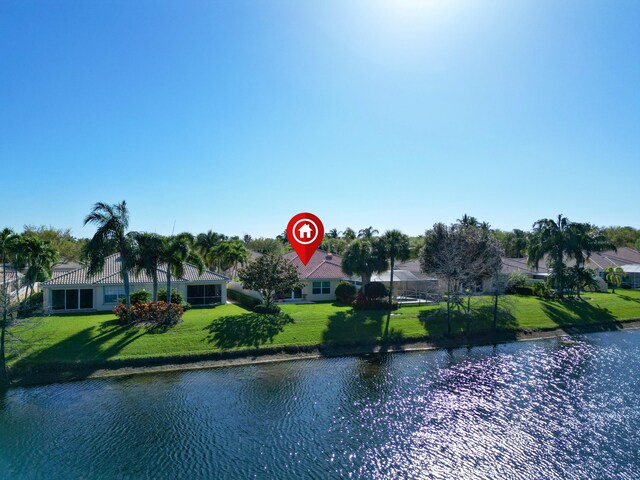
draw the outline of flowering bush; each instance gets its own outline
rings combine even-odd
[[[170,325],[179,323],[184,312],[183,308],[176,304],[168,304],[162,300],[158,302],[152,302],[133,304],[128,310],[126,305],[121,304],[115,307],[113,312],[119,319],[121,323],[126,324]]]

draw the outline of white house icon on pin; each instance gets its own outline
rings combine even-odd
[[[307,239],[311,239],[312,228],[306,223],[303,226],[298,229],[300,239],[306,238]]]

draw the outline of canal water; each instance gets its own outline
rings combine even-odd
[[[466,349],[337,358],[137,376],[12,389],[0,395],[0,478],[14,479],[119,478],[164,479],[259,478],[288,479],[313,478],[397,478],[640,479],[640,330],[578,335],[571,344],[554,339]]]

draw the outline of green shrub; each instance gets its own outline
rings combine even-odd
[[[530,286],[530,281],[529,277],[525,274],[521,272],[512,272],[508,275],[507,284],[507,288],[512,290],[516,290],[519,286],[520,288]]]
[[[187,311],[192,309],[193,308],[191,304],[187,302],[183,302],[181,306],[184,311]]]
[[[131,305],[132,304],[147,303],[151,301],[152,294],[148,291],[143,289],[134,292],[130,294]],[[125,298],[121,298],[119,302],[125,304]],[[166,292],[165,295],[166,298]],[[163,297],[158,297],[161,298]]]
[[[255,305],[253,309],[254,312],[260,314],[266,314],[273,315],[278,314],[282,311],[280,309],[277,305],[273,305],[267,306],[261,303],[256,305]]]
[[[551,286],[546,282],[537,282],[532,285],[532,290],[534,295],[538,297],[545,298],[554,298],[554,292]]]
[[[348,282],[340,282],[337,286],[335,290],[335,294],[338,302],[346,305],[351,304],[355,300],[356,292],[356,287],[352,284]]]
[[[18,317],[22,318],[26,318],[41,315],[43,312],[43,292],[41,291],[36,293],[35,293],[21,301],[18,307],[17,312]]]
[[[389,310],[390,306],[389,301],[383,298],[369,298],[364,293],[358,292],[355,299],[352,304],[354,310]],[[399,304],[396,302],[391,303],[391,310],[395,310],[399,308]]]
[[[245,309],[253,311],[255,306],[262,303],[261,301],[255,298],[243,293],[236,290],[228,289],[227,294],[228,298],[236,302]]]
[[[378,299],[386,297],[388,293],[386,286],[381,282],[370,282],[364,286],[364,295],[369,299]]]
[[[181,305],[185,302],[182,295],[181,292],[176,289],[172,288],[171,291],[171,303]],[[167,289],[163,288],[158,291],[158,301],[166,301],[167,293]]]

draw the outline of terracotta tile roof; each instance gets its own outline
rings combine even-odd
[[[44,286],[57,285],[95,285],[118,284],[123,283],[120,274],[120,260],[119,255],[115,254],[106,258],[103,272],[95,275],[88,274],[88,267],[82,267],[59,275],[46,282],[41,283]],[[177,278],[172,276],[172,282],[211,282],[228,281],[227,277],[208,270],[201,275],[199,275],[196,267],[187,263],[183,277]],[[152,278],[143,271],[139,274],[130,271],[130,284],[145,283],[152,283]],[[167,280],[166,269],[166,265],[161,265],[158,271],[158,281],[165,284]]]
[[[282,256],[295,266],[298,270],[299,274],[302,279],[348,279],[349,277],[342,272],[341,265],[342,260],[340,256],[318,249],[311,258],[305,267],[295,252],[288,252]]]

